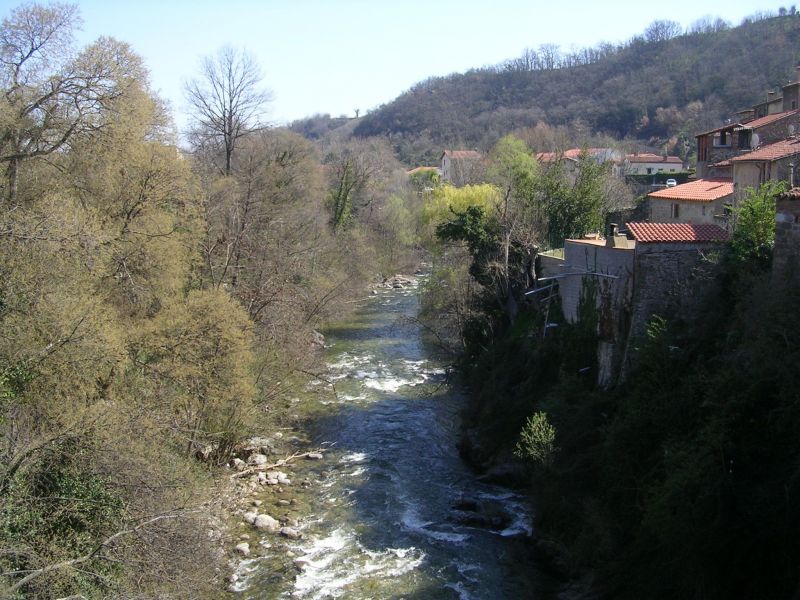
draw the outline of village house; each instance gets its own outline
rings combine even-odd
[[[623,168],[623,172],[627,175],[645,175],[666,172],[675,173],[683,170],[683,162],[678,156],[665,156],[649,153],[643,153],[639,154],[629,154],[625,156]]]
[[[756,189],[761,185],[769,181],[792,181],[793,167],[800,159],[800,137],[793,136],[787,139],[763,146],[746,154],[732,158],[733,178],[735,185],[736,201],[741,200],[747,192],[748,188]]]
[[[800,67],[797,67],[797,80],[782,87],[782,95],[778,96],[774,91],[768,94],[767,100],[739,113],[739,118],[715,129],[697,135],[697,177],[732,177],[732,166],[730,160],[765,145],[774,143],[800,133]]]
[[[692,181],[681,185],[665,188],[648,194],[647,201],[647,218],[652,222],[675,223],[681,222],[699,224],[703,223],[725,225],[726,213],[725,207],[733,204],[734,198],[734,184],[729,178],[709,178]]]
[[[560,161],[564,165],[565,169],[568,174],[573,174],[577,172],[578,163],[582,153],[586,152],[587,156],[599,164],[607,163],[611,163],[611,171],[614,176],[621,177],[623,173],[623,167],[624,155],[618,150],[610,148],[572,148],[562,152],[543,152],[537,153],[535,157],[539,163],[545,166],[550,166]]]
[[[483,157],[480,153],[474,150],[444,150],[440,158],[441,164],[440,171],[442,180],[450,183],[457,187],[472,183],[476,183],[479,180]]]

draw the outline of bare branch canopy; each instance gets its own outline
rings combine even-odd
[[[203,148],[210,146],[224,152],[224,173],[230,175],[232,168],[232,157],[238,141],[248,133],[263,127],[266,104],[272,95],[261,86],[262,78],[261,70],[252,55],[243,50],[227,46],[219,50],[217,55],[203,59],[200,76],[187,83],[185,90],[194,120],[192,134],[196,146]]]

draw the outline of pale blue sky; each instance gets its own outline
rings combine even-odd
[[[686,27],[703,16],[721,17],[735,24],[757,11],[773,11],[792,3],[773,0],[669,0],[665,2],[632,1],[548,0],[301,0],[141,0],[134,2],[106,0],[77,0],[84,22],[81,43],[87,43],[104,34],[129,42],[150,68],[153,88],[172,103],[178,125],[185,123],[182,85],[197,72],[200,59],[226,44],[244,47],[256,56],[274,98],[268,116],[276,125],[315,113],[352,114],[357,107],[363,112],[389,101],[421,79],[495,63],[519,55],[524,48],[554,42],[566,50],[595,45],[601,41],[620,42],[640,33],[655,19],[673,19]],[[0,0],[3,17],[20,2]]]

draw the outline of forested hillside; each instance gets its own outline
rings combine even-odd
[[[734,112],[765,98],[766,92],[796,77],[792,66],[800,60],[800,16],[792,10],[775,17],[754,17],[733,28],[721,20],[698,22],[685,34],[677,23],[656,20],[644,33],[619,46],[608,44],[565,54],[553,46],[543,45],[503,64],[425,80],[395,99],[364,116],[353,131],[356,136],[390,135],[401,160],[409,163],[431,161],[443,146],[488,148],[506,133],[544,123],[550,126],[568,126],[576,137],[603,133],[618,139],[637,139],[685,156],[694,134],[732,116]]]

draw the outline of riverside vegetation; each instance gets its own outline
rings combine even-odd
[[[564,238],[598,230],[609,212],[629,203],[629,191],[584,156],[573,180],[558,167],[541,172],[524,140],[553,140],[563,133],[542,123],[516,136],[493,135],[483,184],[456,189],[421,175],[408,181],[385,138],[353,138],[354,121],[325,133],[313,142],[290,130],[265,128],[261,122],[266,99],[255,62],[231,47],[209,57],[186,91],[194,109],[190,152],[181,151],[165,104],[149,89],[146,67],[125,43],[105,37],[77,50],[72,35],[79,18],[74,6],[28,4],[10,12],[0,26],[3,97],[0,112],[0,387],[0,595],[11,598],[216,597],[225,586],[226,562],[250,533],[221,526],[234,474],[271,463],[270,446],[243,442],[297,423],[291,397],[315,371],[316,327],[345,315],[370,281],[416,265],[421,248],[432,256],[433,270],[422,296],[423,324],[442,346],[458,353],[475,398],[469,416],[476,433],[466,452],[478,463],[524,461],[537,504],[539,534],[563,543],[562,570],[572,575],[590,567],[612,597],[780,598],[796,593],[797,531],[797,344],[796,287],[768,288],[770,197],[764,191],[742,212],[739,230],[724,258],[726,292],[700,324],[653,322],[636,371],[622,390],[596,390],[591,369],[596,334],[587,296],[580,321],[543,337],[544,323],[559,322],[558,311],[545,315],[523,295],[535,275],[536,253]],[[695,36],[736,36],[713,24]],[[794,39],[794,11],[777,20]],[[680,115],[694,106],[690,102],[661,117]],[[250,468],[234,460],[256,455]],[[653,44],[676,44],[670,33]]]
[[[529,486],[537,509],[538,545],[560,576],[583,579],[583,593],[612,598],[793,598],[797,593],[799,482],[796,434],[800,425],[797,368],[800,328],[796,308],[800,292],[798,277],[772,280],[770,270],[775,222],[775,196],[784,188],[769,184],[752,193],[737,212],[737,227],[727,248],[711,259],[720,262],[723,288],[696,317],[677,316],[669,321],[654,314],[645,338],[637,341],[637,366],[622,386],[607,391],[596,387],[597,320],[592,286],[585,287],[576,324],[565,323],[553,307],[548,314],[518,294],[522,287],[503,283],[509,272],[523,278],[526,254],[508,250],[501,214],[468,208],[436,231],[442,240],[465,240],[471,257],[471,280],[458,303],[447,302],[459,320],[464,351],[462,367],[472,389],[471,424],[463,452],[484,470],[523,461],[527,470],[509,471],[518,485]],[[444,313],[431,310],[434,321]]]
[[[9,598],[114,597],[217,597],[223,586],[220,540],[209,538],[209,517],[223,518],[218,499],[229,478],[220,476],[243,439],[280,425],[292,390],[313,369],[315,328],[329,316],[345,313],[351,295],[380,273],[392,273],[408,262],[406,220],[414,197],[382,142],[343,142],[320,148],[288,130],[262,128],[258,118],[263,106],[257,67],[246,55],[228,48],[208,59],[192,90],[200,94],[189,154],[176,148],[176,134],[164,104],[149,88],[145,65],[124,42],[105,37],[84,48],[75,48],[73,33],[79,18],[75,6],[27,4],[10,12],[0,24],[0,81],[0,160],[5,174],[0,187],[0,595]],[[239,113],[228,115],[235,128],[216,128],[215,112],[243,88],[248,95]],[[213,96],[211,82],[227,76],[222,98]]]

